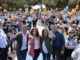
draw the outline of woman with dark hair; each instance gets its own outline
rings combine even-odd
[[[10,24],[7,24],[6,27],[6,33],[8,38],[8,42],[10,42],[10,39],[14,37],[14,35]],[[13,51],[12,44],[12,42],[10,46],[11,48],[11,53]]]
[[[42,42],[42,48],[43,60],[50,60],[51,53],[52,55],[53,53],[53,49],[51,44],[52,40],[49,36],[48,34],[49,34],[47,29],[43,29],[42,32],[42,40],[41,38]]]
[[[12,29],[10,24],[7,24],[6,26],[7,32],[6,30],[7,33],[10,32],[12,33]]]
[[[41,38],[39,34],[38,29],[34,27],[33,29],[32,27],[31,33],[31,37],[29,37],[30,45],[30,50],[29,55],[33,57],[33,60],[37,60],[41,50],[41,39],[40,41]]]

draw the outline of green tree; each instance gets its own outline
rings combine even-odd
[[[4,3],[1,5],[3,9],[8,9],[8,5],[5,3]]]
[[[57,1],[59,0],[41,0],[42,4],[44,4],[48,6],[48,7],[52,7],[52,8],[56,7],[58,2]]]
[[[80,0],[77,0],[77,4],[79,4],[79,10],[80,8]]]
[[[42,3],[47,5],[49,7],[56,8],[56,7],[60,8],[64,8],[68,2],[68,0],[42,0]],[[67,3],[66,4],[66,2],[67,2]]]
[[[76,4],[76,0],[69,0],[68,5],[70,8],[75,8]]]

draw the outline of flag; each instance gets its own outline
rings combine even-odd
[[[69,8],[67,5],[64,9],[65,13],[66,12],[70,9]]]
[[[74,7],[72,10],[72,13],[76,12],[76,9]]]
[[[30,9],[30,14],[34,13],[34,10],[32,9]]]
[[[54,9],[57,10],[58,10],[58,8]]]
[[[5,10],[4,8],[4,12],[7,12],[6,8]]]
[[[70,12],[71,11],[67,11],[68,15]]]
[[[40,7],[39,12],[41,12],[41,8]]]

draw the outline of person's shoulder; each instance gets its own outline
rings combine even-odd
[[[22,33],[23,32],[20,32],[16,33],[16,35],[21,35]]]
[[[6,33],[7,33],[7,29],[8,28],[4,27],[1,29]]]
[[[49,39],[52,37],[47,36],[48,40]]]
[[[62,35],[62,32],[58,31],[56,31],[57,34]]]
[[[52,40],[52,38],[50,37],[46,37],[50,40]]]
[[[58,31],[58,34],[62,36],[64,34],[62,32]]]
[[[4,27],[1,29],[5,30],[8,28]]]

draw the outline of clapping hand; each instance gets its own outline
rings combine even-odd
[[[72,43],[74,46],[76,44],[73,40]]]

